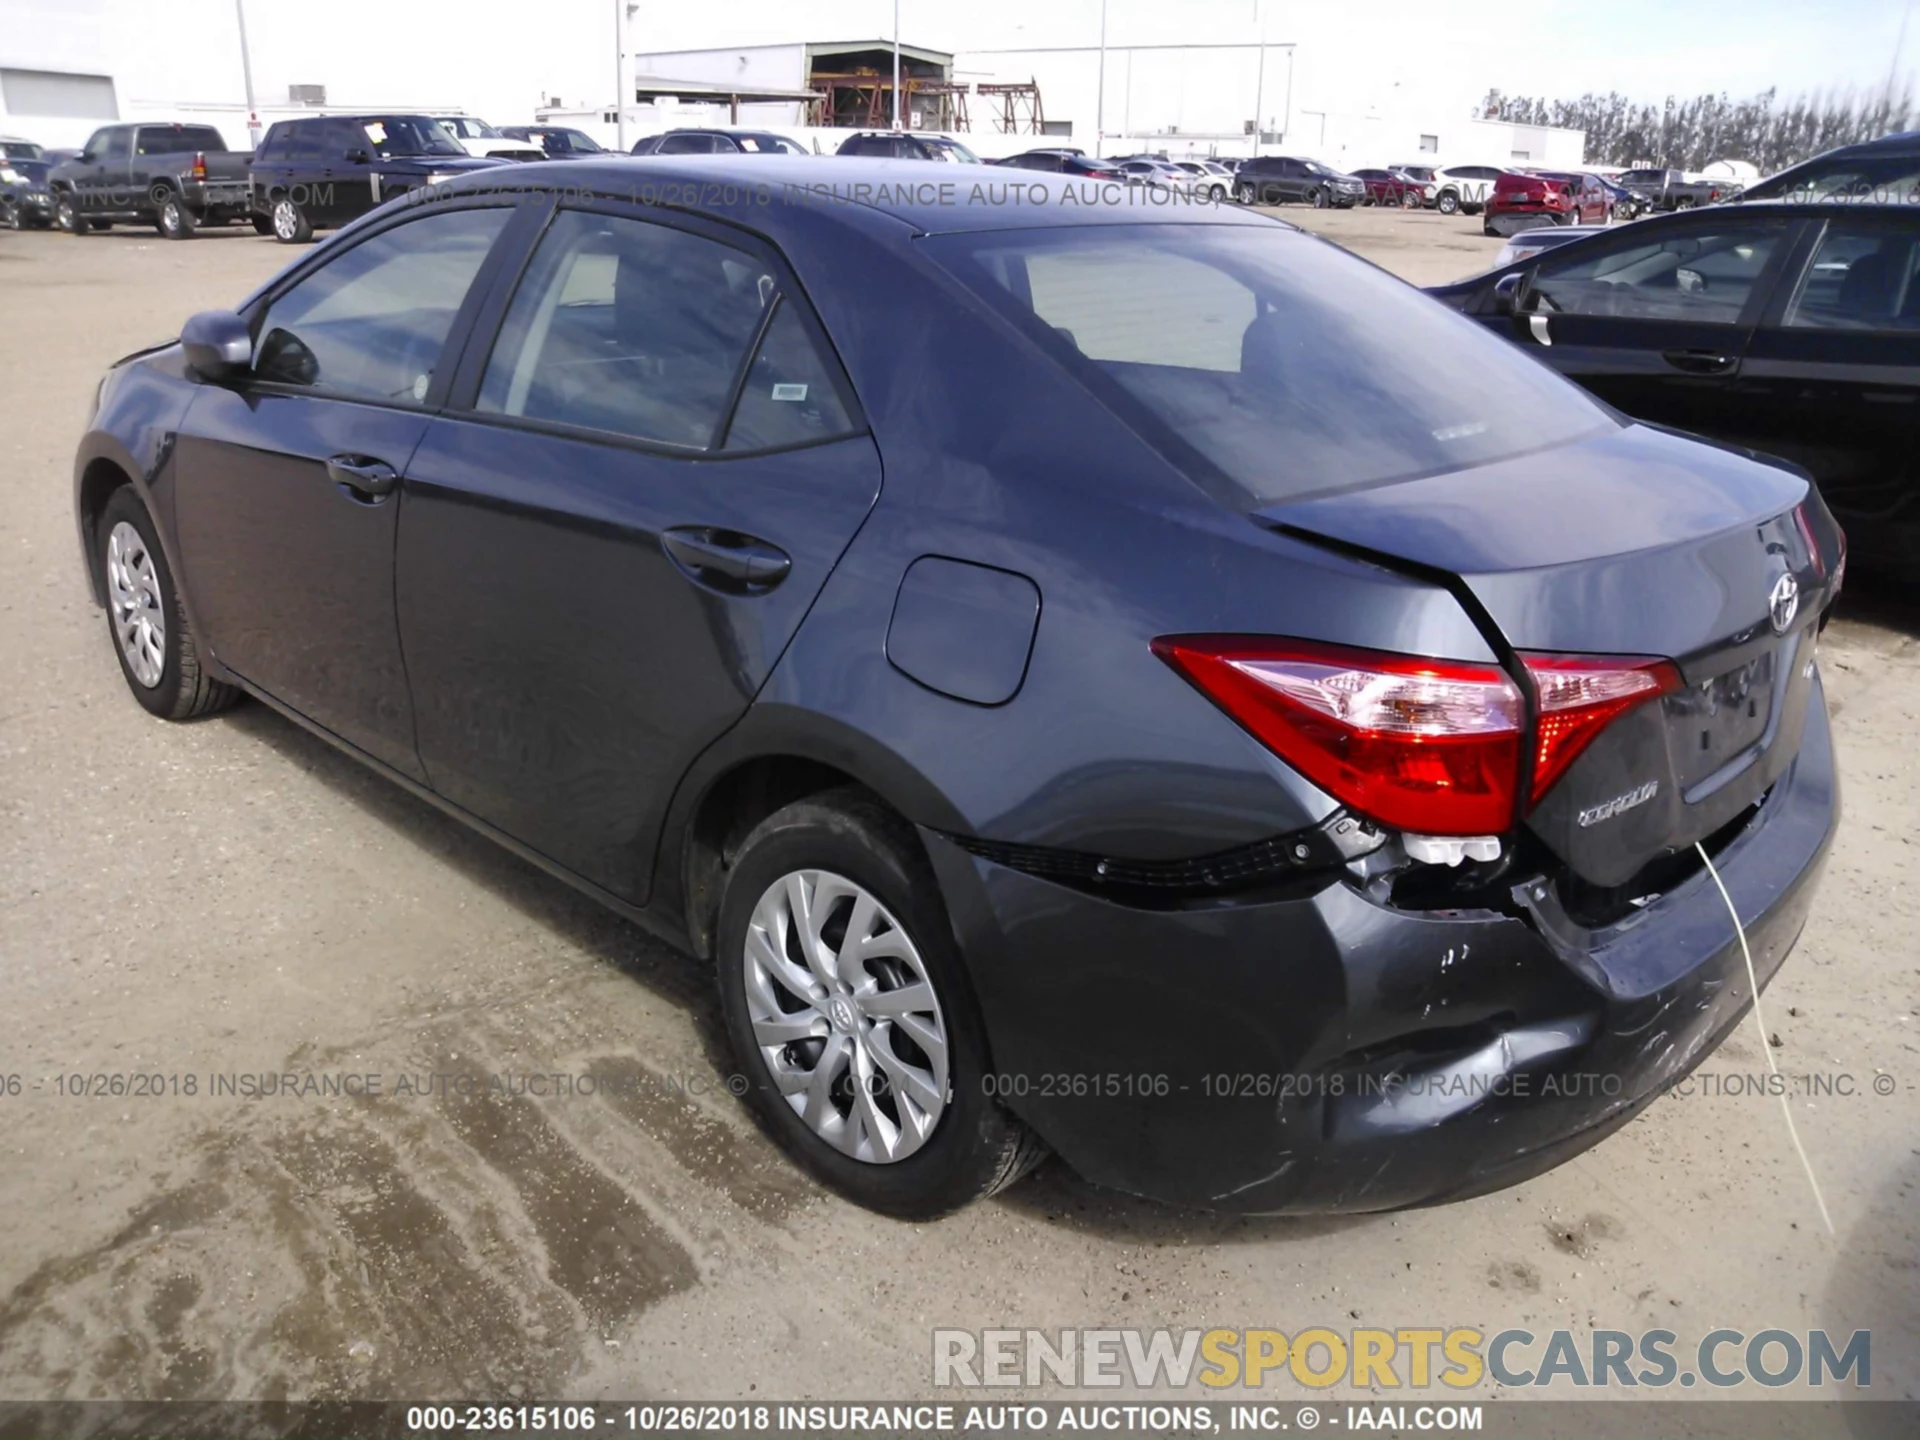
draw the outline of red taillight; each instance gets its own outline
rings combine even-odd
[[[1537,804],[1605,726],[1627,711],[1681,686],[1680,674],[1670,662],[1650,658],[1526,655],[1521,657],[1535,685],[1538,698],[1538,716],[1530,804]]]
[[[196,152],[190,170],[191,178],[202,181],[206,180],[208,175],[204,152]]]
[[[1158,638],[1151,648],[1252,735],[1341,802],[1393,828],[1434,836],[1502,834],[1515,823],[1527,705],[1518,687],[1500,666],[1415,657],[1287,639],[1205,635]],[[1540,697],[1529,808],[1552,786],[1601,730],[1622,713],[1681,684],[1677,670],[1666,661],[1632,658],[1528,655],[1522,657]]]
[[[1340,801],[1394,828],[1429,834],[1480,835],[1503,832],[1512,825],[1524,711],[1521,692],[1498,666],[1419,658],[1298,641],[1226,636],[1186,636],[1155,640],[1153,650],[1268,747]]]

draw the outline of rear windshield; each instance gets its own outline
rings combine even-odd
[[[162,155],[188,152],[225,151],[225,141],[218,130],[208,126],[176,125],[172,126],[143,126],[137,133],[136,154],[143,156]]]
[[[1609,428],[1615,421],[1583,392],[1492,333],[1337,247],[1278,225],[1110,225],[939,235],[922,242],[940,263],[1022,326],[1158,446],[1184,464],[1197,460],[1265,503],[1483,464]]]

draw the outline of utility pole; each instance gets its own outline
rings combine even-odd
[[[893,13],[893,64],[892,87],[892,129],[898,132],[902,127],[900,26],[899,9],[899,0],[894,0]]]
[[[1102,0],[1101,11],[1096,110],[1096,158],[1104,154],[1104,88],[1106,57],[1107,13],[1107,0]]]
[[[1259,0],[1254,0],[1254,12],[1258,44],[1258,54],[1256,76],[1256,94],[1252,154],[1255,158],[1259,157],[1263,126],[1262,112],[1264,99],[1264,66],[1266,49],[1264,23]]]
[[[626,28],[628,0],[614,0],[615,16],[615,55],[616,65],[615,106],[616,144],[619,152],[624,153],[628,149],[626,118],[627,103],[625,66]]]
[[[257,148],[261,137],[261,129],[257,116],[244,11],[244,0],[235,0],[240,46],[244,91],[248,114],[248,129],[250,148]]]

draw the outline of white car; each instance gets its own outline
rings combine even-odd
[[[521,161],[535,161],[547,158],[538,147],[504,135],[494,126],[475,116],[433,116],[471,156],[502,158]]]
[[[1229,198],[1233,184],[1233,172],[1220,162],[1212,160],[1179,160],[1171,163],[1194,177],[1196,193],[1202,197],[1217,202],[1223,202]]]
[[[1444,214],[1476,213],[1484,207],[1495,179],[1504,172],[1501,167],[1482,165],[1462,165],[1438,167],[1394,163],[1386,168],[1405,172],[1421,184],[1424,203]]]

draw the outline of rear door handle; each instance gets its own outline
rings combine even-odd
[[[361,455],[344,454],[331,457],[326,463],[328,475],[350,498],[362,503],[378,503],[393,491],[398,481],[397,472],[385,462]]]
[[[733,530],[712,527],[682,526],[665,530],[661,536],[662,547],[675,564],[695,580],[726,592],[765,593],[784,579],[791,567],[791,559],[785,552],[768,543]]]
[[[1733,370],[1737,363],[1737,357],[1710,350],[1672,350],[1662,352],[1662,358],[1673,368],[1689,373],[1706,375],[1727,373]]]

